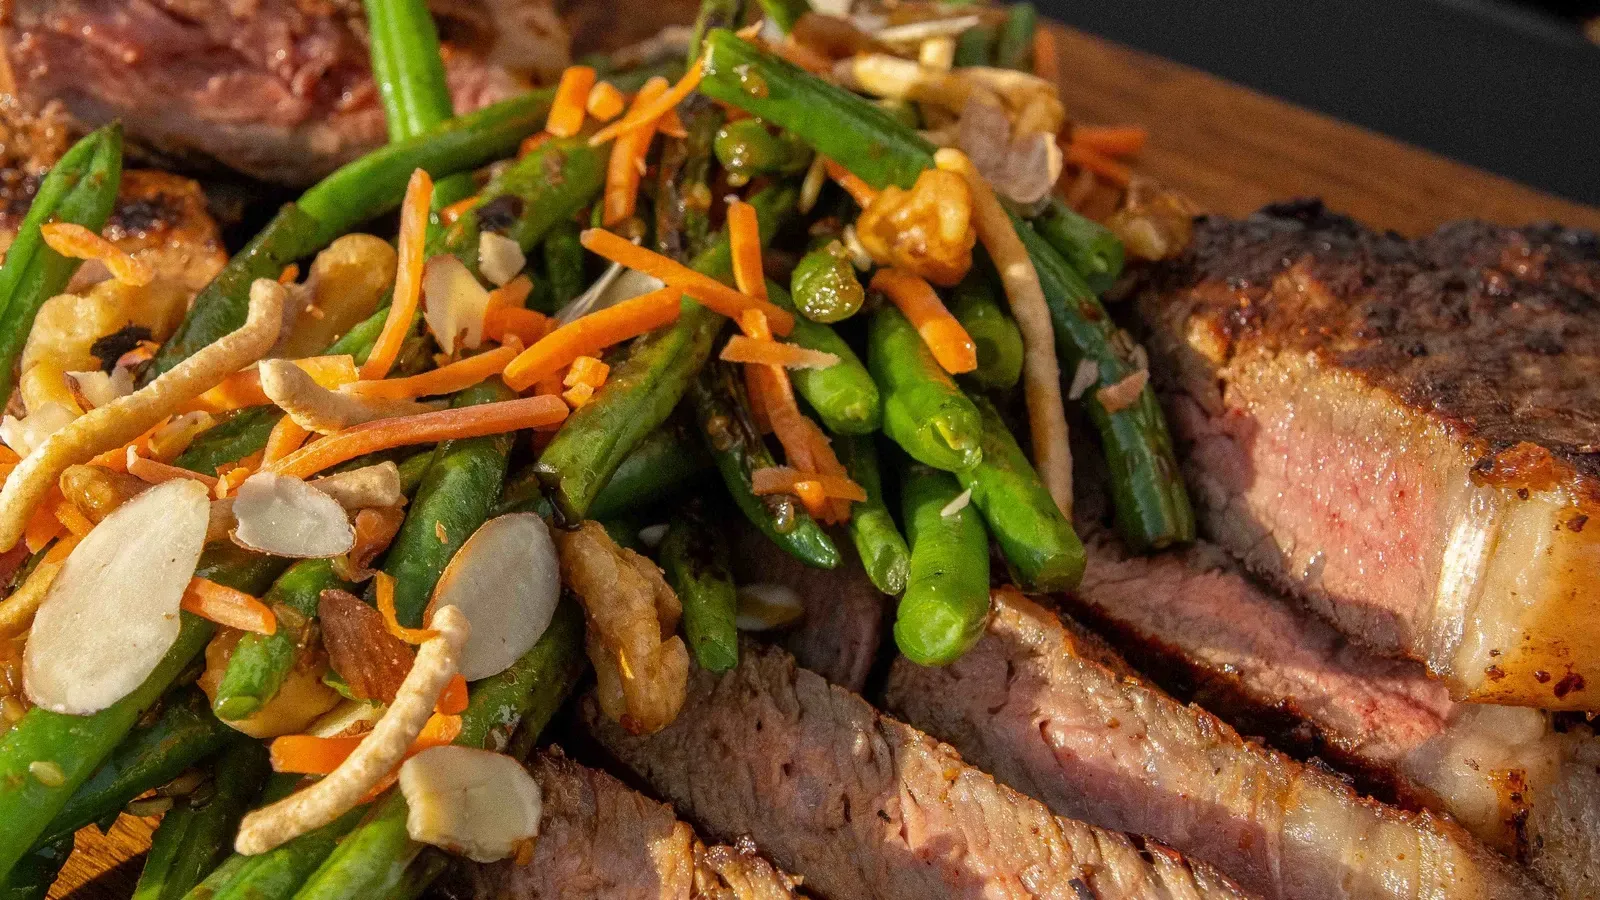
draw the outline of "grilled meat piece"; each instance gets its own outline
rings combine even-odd
[[[847,534],[834,534],[842,558],[839,566],[829,571],[805,566],[741,519],[735,526],[732,567],[738,584],[773,583],[790,587],[798,593],[805,610],[804,618],[782,638],[782,643],[804,667],[823,676],[829,682],[857,692],[862,690],[879,651],[888,599],[876,590],[864,571]]]
[[[261,0],[249,3],[215,3],[192,0],[13,0],[0,6],[0,94],[14,96],[24,111],[38,110],[54,100],[64,106],[81,130],[121,117],[131,141],[158,156],[183,160],[206,156],[248,175],[293,185],[305,185],[386,140],[385,121],[369,68],[360,4],[343,0]],[[566,36],[549,5],[541,0],[506,0],[493,6],[528,7],[512,24],[544,51],[454,46],[445,65],[458,112],[471,110],[516,93],[522,81],[489,57],[542,58],[544,72],[559,70],[567,61]]]
[[[543,793],[543,811],[532,859],[524,865],[511,860],[485,865],[459,863],[447,889],[457,898],[581,900],[776,900],[794,897],[796,881],[772,868],[747,839],[736,846],[704,847],[687,824],[677,820],[670,808],[639,795],[607,774],[575,764],[556,750],[539,755],[528,765]]]
[[[1070,603],[1076,615],[1113,640],[1135,665],[1180,695],[1196,700],[1246,733],[1269,735],[1279,746],[1330,759],[1408,805],[1449,814],[1485,842],[1526,863],[1563,898],[1600,897],[1600,787],[1600,740],[1580,725],[1558,734],[1545,714],[1527,708],[1452,703],[1445,688],[1415,663],[1379,657],[1347,641],[1327,624],[1267,591],[1236,569],[1222,552],[1209,544],[1152,557],[1126,555],[1111,537],[1090,540],[1090,562],[1082,584]]]
[[[1144,832],[1229,873],[1245,888],[1268,898],[1507,898],[1547,896],[1541,888],[1451,823],[1427,814],[1410,814],[1360,797],[1341,780],[1245,740],[1228,726],[1197,707],[1183,705],[1137,678],[1109,649],[1081,629],[1019,596],[998,600],[986,634],[968,654],[946,668],[922,668],[900,658],[894,664],[887,692],[888,707],[945,740],[1001,781],[1040,799],[1056,813],[1113,829]]]
[[[934,897],[1006,898],[1237,897],[1245,895],[1216,871],[1159,844],[1061,818],[964,763],[954,751],[906,725],[878,713],[864,701],[800,667],[783,651],[745,646],[739,667],[720,677],[697,670],[684,711],[673,725],[649,737],[632,737],[602,715],[592,695],[582,705],[587,726],[617,759],[715,835],[749,834],[784,867],[804,877],[807,891],[832,899],[928,900]]]
[[[1157,269],[1139,294],[1139,310],[1150,327],[1151,365],[1165,388],[1174,429],[1187,444],[1187,470],[1211,537],[1254,571],[1304,600],[1337,628],[1376,649],[1421,660],[1462,700],[1556,709],[1600,711],[1600,526],[1600,375],[1600,244],[1593,235],[1544,225],[1512,230],[1479,223],[1454,224],[1416,242],[1375,233],[1311,203],[1269,208],[1243,221],[1203,218],[1187,255]]]

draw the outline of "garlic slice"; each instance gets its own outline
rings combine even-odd
[[[289,558],[330,558],[347,552],[354,544],[355,534],[343,507],[332,497],[298,478],[262,472],[250,476],[238,487],[231,512],[238,521],[231,535],[235,543],[250,550]]]
[[[559,560],[548,528],[541,517],[532,513],[512,513],[486,522],[468,539],[442,574],[432,602],[433,606],[454,605],[466,614],[473,631],[462,653],[460,672],[469,683],[503,672],[536,644],[550,623],[560,597]]]
[[[542,809],[542,795],[538,783],[514,758],[490,751],[454,745],[431,748],[412,757],[400,768],[399,785],[408,807],[407,832],[413,840],[446,849],[482,864],[511,857],[521,843],[537,836]]]

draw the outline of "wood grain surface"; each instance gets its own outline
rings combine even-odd
[[[1089,123],[1137,123],[1151,128],[1151,142],[1136,162],[1136,169],[1185,192],[1205,211],[1242,216],[1271,201],[1320,195],[1331,207],[1376,226],[1416,235],[1453,219],[1477,217],[1509,225],[1549,219],[1569,225],[1600,229],[1600,209],[1567,202],[1390,139],[1273,99],[1197,71],[1064,28],[1055,29],[1063,77],[1062,98],[1072,118]],[[125,816],[108,835],[89,828],[77,836],[77,851],[49,896],[89,900],[120,900],[131,894],[154,822]]]

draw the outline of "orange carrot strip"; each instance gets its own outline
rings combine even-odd
[[[579,356],[572,362],[571,367],[562,382],[565,387],[572,387],[582,383],[592,388],[597,388],[604,384],[609,375],[610,367],[594,356]]]
[[[181,600],[181,609],[222,625],[269,636],[275,634],[277,627],[276,617],[271,609],[252,595],[201,577],[193,577]]]
[[[264,451],[248,457],[219,475],[214,494],[219,500],[232,495],[243,482],[256,472],[264,455]]]
[[[657,121],[653,119],[619,137],[608,161],[606,181],[602,201],[602,223],[609,227],[629,218],[636,210],[639,185],[645,169],[645,159],[656,130]],[[633,104],[634,111],[647,107],[667,92],[667,81],[657,77],[649,80],[641,89]]]
[[[305,478],[322,470],[365,454],[396,447],[504,433],[527,428],[536,428],[563,422],[569,409],[558,398],[533,397],[383,419],[354,426],[325,437],[266,467],[268,472]]]
[[[476,206],[480,201],[479,196],[475,195],[457,201],[446,206],[439,211],[439,220],[446,225],[453,224],[466,212]]]
[[[1120,157],[1138,153],[1148,141],[1149,132],[1146,128],[1139,126],[1102,126],[1074,125],[1071,131],[1071,142],[1108,157]]]
[[[450,679],[435,705],[435,712],[442,716],[455,716],[463,712],[467,707],[469,698],[467,684],[463,676],[458,673]]]
[[[188,405],[185,411],[195,409],[218,413],[271,403],[261,386],[259,370],[253,366],[229,376]],[[359,373],[351,355],[337,355],[305,358],[293,361],[296,366],[312,376],[319,385],[332,390],[357,380]]]
[[[403,626],[398,622],[394,596],[396,579],[388,574],[380,571],[375,574],[376,605],[382,616],[387,630],[396,637],[409,644],[419,645],[436,636],[437,632],[424,628],[416,629]]]
[[[1066,162],[1088,170],[1124,188],[1131,182],[1132,174],[1129,167],[1104,155],[1087,145],[1075,141],[1064,147],[1064,157]]]
[[[383,327],[360,373],[364,379],[380,379],[386,376],[396,360],[404,340],[411,329],[419,301],[424,260],[425,236],[433,187],[432,181],[427,172],[419,168],[411,176],[402,205],[397,246],[399,263],[390,308]]]
[[[65,257],[101,261],[116,279],[134,286],[148,285],[153,279],[154,272],[148,263],[130,256],[108,240],[80,225],[66,222],[51,222],[41,226],[42,238],[51,249]]]
[[[662,255],[638,246],[615,234],[601,229],[588,229],[582,233],[581,242],[586,249],[612,261],[656,277],[670,286],[678,287],[703,305],[736,321],[743,310],[754,308],[760,310],[766,317],[773,331],[785,336],[792,331],[794,323],[793,315],[770,302],[751,297]]]
[[[765,378],[768,374],[762,366],[743,366],[749,408],[755,426],[763,435],[772,433],[773,429],[767,413],[764,395]]]
[[[607,122],[621,114],[625,106],[625,98],[621,91],[609,82],[601,81],[592,87],[586,100],[585,107],[589,115],[601,122]]]
[[[490,340],[506,343],[508,338],[515,338],[522,347],[530,346],[554,330],[556,320],[534,310],[515,306],[489,309],[485,317],[484,336]]]
[[[678,317],[681,301],[681,289],[669,286],[581,317],[559,328],[523,351],[505,368],[503,376],[507,385],[520,392],[567,366],[580,356],[595,355],[607,347],[666,325]]]
[[[953,374],[971,372],[978,366],[975,344],[964,328],[944,306],[930,284],[917,275],[896,268],[885,268],[878,271],[870,283],[871,288],[885,294],[916,328],[942,368]]]
[[[787,466],[774,466],[752,471],[752,492],[759,495],[791,492],[795,483],[808,480],[818,483],[829,497],[860,502],[867,500],[864,489],[848,477],[820,474],[805,474]]]
[[[452,393],[471,387],[502,371],[523,349],[519,341],[513,336],[510,343],[420,374],[403,378],[356,382],[346,387],[345,392],[369,398],[394,399],[408,399]]]
[[[298,263],[289,263],[280,273],[278,280],[280,284],[292,284],[298,281],[300,270]]]
[[[830,178],[837,182],[852,198],[858,206],[864,209],[877,197],[878,192],[863,180],[846,169],[840,164],[830,159],[825,159],[825,167]]]
[[[681,139],[688,136],[687,129],[676,109],[670,109],[658,120],[657,129],[660,133],[669,137]]]
[[[532,279],[527,274],[519,274],[510,281],[490,291],[485,310],[524,307],[533,287]]]
[[[332,737],[317,737],[306,733],[276,737],[270,745],[269,758],[274,771],[298,774],[325,775],[331,772],[351,754],[365,738],[366,734]],[[458,737],[461,729],[461,716],[436,713],[430,717],[416,739],[406,752],[407,758],[429,748],[450,743]]]
[[[1032,43],[1033,69],[1036,76],[1052,85],[1058,85],[1060,77],[1059,60],[1054,34],[1047,28],[1040,28],[1035,31]]]
[[[9,463],[14,464],[21,461],[21,456],[14,450],[0,443],[0,463]]]
[[[591,66],[571,65],[564,70],[557,87],[550,111],[547,118],[546,131],[558,137],[567,138],[578,134],[584,123],[586,103],[596,80],[596,72]]]
[[[754,206],[736,198],[729,202],[727,210],[727,227],[730,243],[732,266],[735,283],[740,292],[760,302],[768,302],[768,297],[762,260],[758,213]]]
[[[284,415],[274,426],[269,435],[263,451],[263,463],[272,464],[301,448],[310,436],[311,432],[297,424],[291,417]]]
[[[60,503],[54,510],[55,517],[70,534],[80,538],[93,529],[94,523],[89,520],[72,503]]]
[[[24,540],[30,553],[36,553],[45,547],[64,530],[62,522],[55,514],[56,509],[65,502],[58,488],[52,487],[49,495],[35,510],[24,530]]]
[[[587,384],[579,383],[561,392],[560,397],[575,410],[585,405],[594,396],[595,388]]]
[[[590,140],[590,146],[599,146],[621,135],[654,122],[684,99],[698,86],[704,71],[703,59],[697,59],[688,69],[680,81],[650,103],[643,105],[637,103],[624,118],[598,131]]]
[[[826,494],[820,482],[808,479],[794,482],[793,493],[799,498],[809,514],[816,519],[825,520],[830,511],[828,505]]]
[[[757,340],[741,335],[732,335],[720,355],[720,359],[728,362],[777,366],[788,368],[811,369],[827,368],[839,362],[839,358],[833,354],[784,343]]]
[[[89,464],[104,467],[120,473],[126,472],[126,449],[131,446],[137,448],[141,454],[147,452],[150,446],[153,436],[170,421],[170,417],[164,417],[162,421],[128,444],[106,451],[91,459]]]
[[[184,478],[197,481],[206,486],[208,490],[215,489],[218,482],[217,478],[163,463],[140,455],[136,447],[129,446],[126,451],[126,473],[150,484],[158,484],[175,479]]]

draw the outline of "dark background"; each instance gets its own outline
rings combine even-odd
[[[1037,0],[1041,12],[1084,30],[1197,68],[1573,200],[1600,205],[1600,47],[1585,39],[1581,23],[1600,14],[1600,0],[1556,0],[1516,3],[1503,0]],[[1062,59],[1062,69],[1070,77],[1071,59]]]

